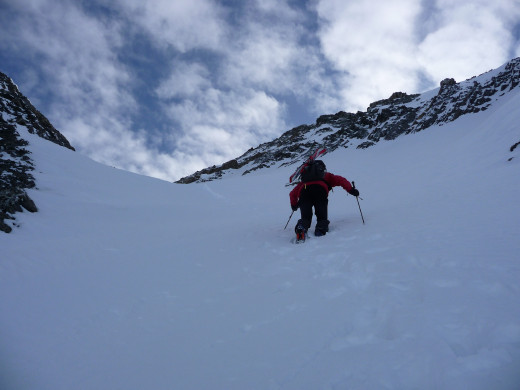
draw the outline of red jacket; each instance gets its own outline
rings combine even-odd
[[[323,186],[326,190],[328,195],[329,190],[333,187],[340,186],[344,188],[347,192],[351,190],[352,186],[350,182],[342,176],[336,175],[326,172],[325,175],[324,180],[307,182],[305,183],[299,183],[289,194],[290,198],[290,202],[291,206],[296,206],[298,202],[302,189],[309,185],[317,184]]]

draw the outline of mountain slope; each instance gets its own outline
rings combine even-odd
[[[283,230],[290,211],[286,183],[293,167],[261,169],[249,175],[187,186],[172,184],[110,168],[20,130],[37,169],[33,172],[38,189],[26,190],[39,208],[38,214],[21,213],[17,218],[20,228],[0,236],[0,388],[5,389],[265,389],[517,389],[519,385],[520,345],[520,258],[518,193],[520,189],[519,148],[511,149],[520,139],[518,131],[520,93],[517,87],[486,110],[389,142],[380,142],[368,149],[338,148],[324,158],[329,170],[355,181],[361,192],[366,226],[362,224],[355,200],[338,188],[330,196],[331,233],[301,245],[290,244],[294,220]]]

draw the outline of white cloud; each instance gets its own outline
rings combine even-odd
[[[53,89],[68,99],[73,105],[80,98],[83,104],[91,103],[84,98],[84,90],[90,90],[99,96],[95,98],[112,102],[121,94],[117,87],[118,80],[124,82],[126,75],[119,69],[115,68],[111,53],[109,40],[117,34],[116,30],[107,30],[101,27],[99,23],[92,19],[86,18],[74,7],[67,4],[59,6],[52,2],[33,1],[19,22],[21,27],[19,33],[10,37],[19,44],[23,44],[28,52],[35,53],[41,58],[40,66],[51,80]],[[48,8],[52,8],[53,12],[48,13],[48,17],[40,17]],[[91,61],[94,57],[98,61]]]
[[[74,145],[81,145],[82,150],[87,151],[88,156],[99,162],[134,172],[171,181],[199,169],[204,162],[197,157],[185,155],[173,155],[151,148],[147,142],[148,134],[130,132],[124,124],[109,117],[95,115],[89,120],[83,117],[77,116],[65,121],[66,126],[73,130],[68,137],[70,142]]]
[[[183,135],[176,139],[176,149],[198,154],[208,166],[213,161],[224,161],[240,155],[251,147],[271,139],[288,129],[284,119],[286,115],[286,105],[274,95],[292,95],[310,98],[323,97],[319,104],[326,105],[331,103],[323,89],[331,84],[323,80],[324,74],[315,49],[302,43],[302,36],[305,32],[304,15],[281,1],[272,2],[257,1],[248,3],[238,25],[234,26],[233,34],[229,35],[224,45],[217,50],[220,60],[219,65],[211,70],[199,63],[176,63],[170,75],[156,90],[171,118],[181,124]],[[304,82],[300,77],[307,77]]]
[[[118,112],[121,105],[131,109],[135,104],[133,97],[125,88],[130,78],[124,66],[119,63],[114,52],[121,43],[121,37],[117,23],[108,25],[87,16],[76,7],[68,2],[58,2],[51,0],[30,1],[22,0],[16,4],[25,11],[15,23],[20,29],[9,37],[15,45],[23,47],[23,51],[37,58],[36,65],[45,75],[47,83],[42,85],[50,91],[56,100],[54,107],[62,106],[63,113],[53,118],[58,126],[62,120],[76,115],[91,114],[99,109]]]
[[[156,0],[152,1],[132,0],[119,0],[119,6],[133,22],[140,25],[153,36],[154,43],[158,44],[169,45],[182,52],[188,51],[195,48],[206,48],[215,49],[219,47],[225,34],[226,23],[224,21],[224,12],[222,8],[216,1],[208,0]]]
[[[275,99],[262,92],[253,90],[229,91],[224,91],[213,88],[208,88],[201,91],[190,99],[186,99],[179,102],[172,102],[166,107],[171,118],[182,124],[184,134],[176,139],[176,149],[188,154],[200,155],[200,160],[205,162],[205,166],[212,165],[212,161],[223,161],[236,157],[253,145],[255,146],[260,142],[268,140],[287,128],[283,120],[283,106]]]
[[[300,13],[296,8],[291,8],[287,1],[288,0],[251,0],[252,5],[252,9],[251,16],[258,16],[259,11],[261,14],[268,15],[270,19],[277,18],[281,20],[292,21],[300,17]]]
[[[197,96],[200,91],[208,88],[211,84],[209,72],[205,66],[197,63],[184,63],[180,62],[174,65],[175,67],[167,80],[163,81],[159,87],[156,90],[157,95],[163,99],[178,98],[188,98],[192,96]]]
[[[484,0],[475,0],[471,2],[456,2],[444,0],[436,0],[435,13],[431,17],[437,22],[419,45],[419,62],[424,69],[433,79],[438,80],[448,77],[454,77],[457,82],[501,65],[508,60],[515,38],[512,33],[512,29],[520,16],[520,1],[500,0],[491,2]]]
[[[287,35],[273,29],[266,30],[263,26],[251,24],[246,31],[242,31],[240,40],[232,50],[228,52],[228,58],[223,81],[229,85],[242,85],[246,84],[268,89],[274,92],[284,92],[290,89],[293,82],[292,72],[297,58],[298,48],[294,43],[293,33]]]
[[[398,90],[412,91],[417,83],[417,74],[413,71],[416,67],[415,58],[415,44],[414,21],[420,11],[419,2],[412,0],[399,0],[390,2],[385,0],[368,0],[352,2],[346,2],[339,0],[320,0],[316,7],[321,24],[319,35],[323,51],[326,56],[339,71],[343,72],[343,83],[342,87],[343,103],[346,109],[365,109],[369,103]]]
[[[516,0],[499,0],[495,1],[479,0],[466,1],[438,0],[430,2],[421,2],[414,0],[368,0],[345,2],[341,0],[317,0],[316,8],[320,21],[319,35],[323,51],[332,64],[343,74],[341,91],[344,106],[349,109],[364,108],[368,103],[387,96],[394,91],[419,92],[438,85],[439,81],[447,77],[453,77],[459,80],[481,73],[505,63],[514,51],[515,38],[512,31],[520,16],[520,2]],[[424,75],[430,80],[424,85]]]
[[[297,99],[306,99],[313,105],[308,109],[315,111],[329,106],[336,96],[334,85],[326,67],[327,63],[315,45],[313,33],[308,26],[312,21],[306,10],[291,8],[286,1],[273,1],[255,0],[251,9],[245,14],[239,31],[236,31],[235,38],[228,44],[219,82],[226,86],[246,86],[267,92],[274,95],[293,96]]]
[[[50,91],[53,99],[48,116],[53,124],[60,130],[79,151],[102,163],[170,180],[188,172],[171,167],[180,166],[173,158],[150,148],[145,135],[131,131],[130,112],[136,108],[136,103],[130,91],[131,77],[124,65],[117,60],[116,52],[123,39],[116,23],[107,24],[88,16],[71,3],[48,0],[22,1],[16,4],[24,11],[16,22],[20,32],[11,36],[12,42],[30,53],[35,53],[40,59],[38,66],[45,74],[47,83],[45,87]]]

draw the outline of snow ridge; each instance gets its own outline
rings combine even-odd
[[[341,111],[333,115],[324,115],[319,117],[314,125],[301,125],[286,132],[278,138],[250,150],[241,156],[222,165],[204,169],[181,179],[177,182],[184,184],[218,179],[228,174],[247,174],[257,170],[275,166],[279,167],[293,164],[302,160],[317,149],[323,147],[330,151],[340,148],[366,148],[374,145],[381,140],[393,140],[401,135],[419,132],[436,125],[440,125],[454,121],[464,115],[477,113],[486,110],[507,94],[518,88],[520,81],[520,58],[516,58],[497,69],[459,83],[452,79],[442,80],[440,89],[413,96],[402,92],[396,92],[388,99],[381,100],[370,104],[366,112],[348,113]]]

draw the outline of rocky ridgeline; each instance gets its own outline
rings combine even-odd
[[[13,229],[5,221],[14,219],[14,213],[26,210],[33,212],[37,211],[37,207],[27,194],[26,189],[35,187],[36,184],[32,172],[35,166],[30,158],[30,152],[25,148],[29,143],[19,135],[18,129],[23,126],[30,132],[57,144],[74,150],[66,138],[50,124],[48,120],[34,107],[26,97],[22,95],[10,78],[0,72],[0,214],[0,231],[8,233]]]
[[[331,151],[341,147],[346,148],[350,147],[365,148],[372,146],[380,140],[392,140],[403,134],[415,133],[433,126],[454,121],[461,116],[486,110],[494,100],[517,87],[520,82],[520,58],[516,58],[499,69],[459,83],[450,78],[443,80],[437,92],[411,95],[401,92],[394,93],[390,98],[371,103],[366,112],[348,113],[341,111],[333,115],[321,115],[313,125],[302,125],[289,130],[276,139],[249,150],[243,155],[220,166],[212,166],[177,181],[184,184],[214,180],[238,169],[242,169],[244,175],[255,170],[276,165],[282,166],[289,165],[302,160],[318,147],[324,147]]]

